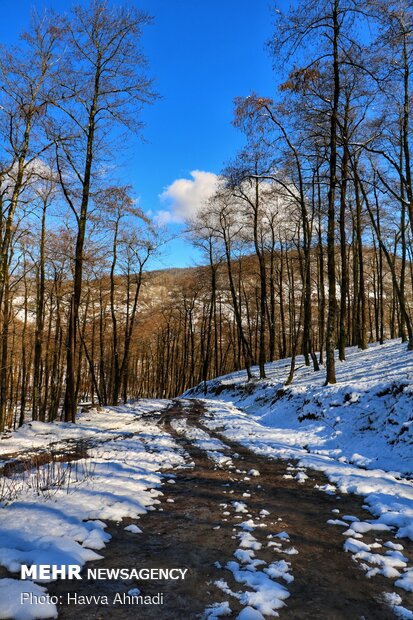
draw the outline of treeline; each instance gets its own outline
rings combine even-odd
[[[136,277],[135,266],[129,275],[97,277],[92,270],[84,282],[84,300],[79,326],[82,349],[80,354],[76,389],[79,401],[103,405],[140,397],[170,398],[207,379],[245,368],[244,350],[235,314],[229,279],[233,280],[243,327],[243,335],[249,349],[252,364],[258,363],[260,350],[260,286],[258,261],[249,251],[249,245],[233,247],[229,266],[223,258],[207,266],[187,269],[144,273]],[[303,350],[302,305],[304,281],[302,252],[288,241],[264,255],[267,269],[266,327],[264,344],[266,360],[283,359]],[[70,283],[62,273],[57,271],[55,280],[47,279],[45,285],[45,329],[40,370],[41,387],[39,391],[37,419],[48,421],[59,418],[65,386],[64,339],[67,329],[65,325],[69,311]],[[17,425],[29,415],[33,401],[33,348],[36,330],[35,316],[36,280],[26,278],[16,295],[11,344],[11,387],[8,422]],[[403,323],[390,269],[380,262],[378,248],[366,247],[364,251],[366,320],[364,338],[369,342],[401,337]],[[312,248],[311,294],[312,334],[317,363],[321,366],[325,361],[325,324],[322,280],[327,278],[325,259],[321,273],[320,254],[326,254],[323,246]],[[348,345],[360,346],[361,329],[359,299],[354,290],[357,285],[358,260],[349,243],[348,259],[351,266],[347,304]],[[130,321],[133,314],[132,336],[125,356],[125,334],[130,333]],[[395,271],[400,276],[402,265],[400,258],[395,259]],[[412,290],[407,282],[406,293],[411,304]],[[139,308],[133,313],[134,300],[137,292]],[[127,359],[127,367],[119,374],[123,359]],[[285,374],[286,381],[291,367],[288,362]],[[114,330],[112,303],[116,319]],[[57,259],[53,253],[53,262],[57,267]],[[339,331],[339,314],[335,327]]]
[[[274,99],[254,94],[236,101],[234,122],[245,135],[245,147],[221,173],[215,193],[188,223],[186,233],[205,255],[204,267],[172,275],[146,273],[148,261],[160,244],[158,232],[136,205],[130,189],[107,182],[112,140],[119,137],[119,126],[134,128],[140,106],[155,99],[140,50],[136,46],[148,16],[95,2],[87,9],[76,9],[68,16],[39,20],[20,50],[4,51],[1,63],[1,262],[0,425],[22,422],[30,410],[33,419],[54,420],[63,410],[65,419],[74,422],[79,399],[110,405],[134,396],[175,396],[195,383],[243,367],[251,380],[255,363],[264,379],[266,361],[291,356],[285,382],[293,381],[297,354],[317,371],[325,364],[327,383],[335,383],[335,352],[343,363],[348,344],[365,349],[369,341],[399,336],[413,350],[413,185],[410,160],[411,120],[412,8],[400,3],[344,0],[302,1],[285,15],[275,12],[274,36],[269,46],[279,78],[280,66],[285,71]]]
[[[143,323],[144,329],[140,336],[140,346],[133,357],[133,397],[174,397],[190,387],[210,378],[245,368],[245,356],[246,350],[251,364],[258,364],[260,357],[261,337],[259,268],[257,261],[248,257],[234,261],[230,267],[237,294],[237,305],[242,317],[243,343],[235,315],[226,265],[221,262],[214,276],[205,269],[193,271],[185,276],[186,282],[172,287],[174,300],[162,301],[162,312],[158,311],[154,324]],[[303,292],[302,258],[297,251],[283,248],[268,257],[268,279],[271,267],[273,274],[266,301],[266,329],[263,349],[266,361],[285,358],[303,352],[302,298]],[[346,306],[347,346],[360,346],[361,338],[365,338],[365,343],[400,337],[403,333],[403,325],[396,292],[393,287],[391,271],[384,265],[382,273],[377,250],[366,247],[364,266],[366,270],[365,287],[365,323],[360,325],[360,310],[358,296],[354,296],[354,272],[357,276],[356,257],[349,253],[351,267],[348,297]],[[315,252],[312,258],[314,270],[310,273],[314,288],[311,295],[312,339],[315,353],[313,361],[308,355],[307,361],[317,369],[325,363],[325,301],[317,285],[322,278],[318,263],[318,258]],[[285,382],[293,380],[290,363],[286,365]],[[211,277],[215,277],[215,295],[211,294]],[[401,262],[397,260],[395,266],[396,273],[400,276]],[[409,285],[407,293],[411,305],[412,291]],[[339,315],[335,327],[339,331]]]
[[[82,282],[95,269],[119,270],[120,255],[131,281],[125,333],[125,359],[116,362],[116,385],[122,382],[127,364],[127,351],[136,311],[135,304],[139,289],[139,272],[155,246],[154,231],[134,202],[129,188],[115,187],[108,174],[115,174],[118,153],[124,153],[126,136],[140,128],[140,110],[155,98],[140,45],[142,30],[151,21],[147,15],[137,10],[123,7],[111,8],[104,0],[92,0],[87,7],[76,6],[65,14],[34,15],[30,31],[23,34],[18,48],[2,48],[0,56],[0,418],[0,431],[9,420],[11,411],[19,403],[22,423],[28,404],[34,419],[53,419],[63,407],[65,420],[74,422],[77,409],[80,369],[84,352],[80,322],[89,309]],[[117,247],[109,259],[105,250],[105,236],[110,248]],[[29,295],[29,281],[35,279],[37,290]],[[128,226],[120,226],[123,219],[130,219]],[[16,340],[20,340],[21,348],[17,349]]]
[[[234,368],[245,367],[250,380],[254,363],[259,365],[259,378],[265,378],[265,362],[276,357],[292,356],[286,383],[293,381],[297,353],[302,353],[306,364],[318,371],[322,363],[326,368],[326,383],[336,383],[335,351],[341,361],[345,361],[345,347],[351,344],[365,349],[369,341],[398,336],[413,350],[412,297],[413,184],[411,166],[411,84],[413,11],[410,5],[384,1],[322,0],[314,2],[301,1],[285,15],[276,11],[275,35],[268,45],[276,68],[286,69],[275,99],[254,94],[236,100],[235,123],[245,134],[246,146],[223,171],[216,193],[187,227],[195,243],[203,248],[210,267],[209,289],[192,330],[191,311],[179,309],[173,343],[182,342],[182,351],[198,337],[197,363],[190,361],[188,374],[197,381],[229,370],[216,359],[227,359],[227,348]],[[222,314],[222,295],[217,284],[225,273],[226,300]],[[253,274],[247,271],[242,256],[255,255]],[[158,351],[160,369],[169,361]],[[181,366],[188,365],[186,352]],[[169,339],[169,321],[164,337]],[[224,355],[220,345],[224,333]]]

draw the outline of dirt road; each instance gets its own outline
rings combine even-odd
[[[290,595],[278,611],[280,618],[322,620],[386,620],[396,617],[384,601],[382,593],[395,591],[391,580],[378,575],[368,580],[349,553],[343,551],[343,528],[327,525],[326,521],[339,515],[353,515],[364,521],[372,517],[362,507],[362,498],[349,495],[330,495],[313,488],[328,482],[321,474],[306,471],[308,478],[300,484],[291,475],[295,464],[262,458],[202,426],[203,405],[199,402],[178,401],[160,417],[159,421],[187,453],[194,467],[175,471],[165,478],[162,500],[156,510],[145,515],[137,522],[144,534],[133,534],[123,529],[131,522],[125,521],[108,529],[113,538],[104,551],[104,560],[86,566],[106,567],[189,568],[187,578],[181,581],[142,581],[122,582],[106,581],[58,582],[49,587],[49,591],[67,601],[67,594],[113,598],[116,593],[126,593],[137,586],[143,595],[151,597],[162,591],[164,605],[120,605],[63,603],[59,608],[59,619],[130,619],[189,620],[201,617],[206,607],[227,600],[232,611],[228,618],[236,618],[243,608],[241,593],[249,588],[234,579],[234,573],[225,567],[239,547],[240,522],[250,519],[257,525],[252,532],[259,549],[256,555],[263,567],[282,560],[288,562],[294,580],[289,583],[282,581]],[[186,420],[187,425],[206,431],[213,438],[218,438],[225,444],[223,454],[229,457],[227,463],[219,465],[213,461],[183,433],[176,430],[173,420]],[[363,537],[364,542],[382,544],[391,539],[391,532],[374,532]],[[222,592],[223,581],[237,596]],[[405,604],[412,603],[412,596],[403,592]],[[279,532],[288,532],[289,540],[276,537]],[[252,470],[258,470],[259,476],[247,475]],[[404,540],[404,555],[410,552]]]

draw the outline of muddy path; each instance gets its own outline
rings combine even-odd
[[[60,581],[49,586],[48,591],[61,597],[59,619],[128,619],[189,620],[202,617],[204,609],[212,604],[227,601],[232,609],[229,618],[236,618],[243,607],[239,599],[224,592],[214,584],[219,580],[224,581],[232,592],[241,593],[247,589],[243,584],[237,583],[232,572],[225,568],[226,563],[234,560],[234,553],[239,546],[240,521],[251,518],[259,526],[252,532],[261,547],[256,556],[268,565],[279,560],[288,561],[294,581],[285,585],[290,594],[279,614],[280,618],[322,620],[392,620],[396,616],[383,600],[383,592],[393,592],[392,581],[379,575],[368,580],[349,554],[343,551],[343,528],[326,525],[327,520],[338,516],[333,509],[366,520],[372,516],[362,508],[362,499],[353,495],[334,496],[314,489],[315,484],[324,485],[328,480],[320,473],[307,471],[308,479],[301,484],[289,476],[296,464],[271,460],[261,457],[207,429],[200,420],[204,410],[201,402],[178,401],[160,416],[159,421],[185,451],[192,466],[166,474],[161,501],[154,511],[143,516],[136,522],[144,534],[133,534],[124,529],[131,521],[125,520],[108,528],[113,538],[103,552],[104,560],[86,565],[98,568],[188,568],[186,579],[178,581]],[[224,443],[222,453],[232,460],[219,464],[208,458],[207,453],[176,426],[177,420],[205,432]],[[163,595],[163,604],[111,604],[117,593],[126,593],[137,586],[143,596]],[[370,537],[366,535],[362,541],[383,543],[391,537],[391,533],[377,532]],[[288,532],[290,540],[281,546],[273,536],[282,531]],[[78,597],[94,595],[100,599],[86,603]],[[247,507],[239,514],[233,507],[242,501]],[[412,597],[403,592],[404,605],[412,604]],[[252,470],[259,470],[259,476],[247,475]],[[404,541],[404,553],[409,553]]]

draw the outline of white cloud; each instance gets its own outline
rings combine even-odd
[[[172,184],[168,186],[160,196],[161,202],[165,205],[165,209],[159,210],[155,217],[156,222],[164,225],[172,223],[183,223],[196,214],[209,198],[213,195],[217,188],[219,177],[213,173],[198,170],[190,171],[191,179],[180,178],[175,180]]]

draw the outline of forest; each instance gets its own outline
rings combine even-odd
[[[262,53],[270,54],[275,68],[283,65],[285,77],[272,93],[256,93],[234,99],[234,123],[244,137],[244,146],[221,171],[216,191],[186,223],[184,235],[203,253],[202,265],[188,269],[151,271],[151,259],[162,249],[167,233],[150,217],[136,199],[139,189],[113,182],[113,153],[142,131],[142,108],[156,104],[158,97],[141,44],[142,33],[152,20],[146,13],[97,0],[61,15],[52,12],[34,16],[30,31],[23,34],[18,48],[2,49],[0,60],[0,429],[21,426],[26,419],[75,422],[79,402],[111,406],[135,397],[169,398],[211,378],[245,367],[249,380],[264,379],[266,362],[289,357],[284,382],[292,384],[299,354],[316,373],[325,366],[327,385],[336,383],[336,363],[345,363],[346,346],[364,349],[372,342],[399,337],[413,353],[413,183],[411,165],[411,86],[413,13],[409,4],[389,1],[304,0],[284,14],[273,9],[273,36]]]

